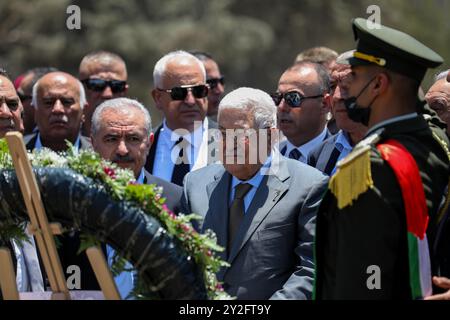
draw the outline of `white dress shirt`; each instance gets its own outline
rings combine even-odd
[[[306,143],[298,147],[294,146],[289,140],[286,140],[286,151],[283,155],[288,158],[290,153],[293,149],[297,149],[301,153],[301,157],[298,160],[304,163],[307,163],[308,156],[310,152],[323,142],[326,136],[327,132],[327,127],[325,127],[323,131],[317,136]]]
[[[166,121],[164,120],[158,139],[155,152],[155,157],[152,175],[156,176],[167,181],[171,181],[174,168],[176,162],[180,151],[180,146],[174,146],[181,136],[187,141],[187,145],[185,147],[186,155],[190,165],[190,169],[191,171],[198,160],[201,147],[204,140],[204,137],[208,130],[208,120],[205,118],[203,125],[198,127],[192,132],[181,135],[167,127]]]

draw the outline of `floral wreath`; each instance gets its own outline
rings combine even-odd
[[[105,160],[92,150],[77,150],[68,142],[69,147],[66,153],[58,153],[46,148],[28,153],[29,158],[33,167],[56,168],[66,168],[93,180],[96,186],[100,186],[116,201],[127,201],[140,208],[145,214],[154,218],[159,222],[169,236],[177,240],[188,257],[188,259],[193,258],[197,266],[201,271],[208,298],[215,300],[231,298],[224,290],[216,275],[220,268],[229,266],[227,262],[221,260],[214,252],[224,251],[217,243],[215,233],[208,229],[204,234],[198,233],[192,226],[191,221],[202,219],[197,214],[182,214],[176,215],[168,209],[162,196],[162,188],[154,185],[141,185],[137,183],[131,170],[119,168],[116,164]],[[0,219],[0,242],[10,240],[23,241],[27,239],[25,232],[26,222],[18,224],[17,221],[4,221]],[[0,171],[6,169],[14,169],[8,146],[5,139],[0,139]],[[80,252],[91,246],[100,244],[100,240],[93,235],[81,234]],[[131,296],[137,299],[153,298],[145,293],[145,286],[139,276]],[[122,257],[116,254],[111,270],[114,276],[125,271],[126,260]]]

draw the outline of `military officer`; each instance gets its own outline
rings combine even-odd
[[[448,141],[443,130],[416,112],[418,101],[417,92],[427,69],[439,66],[443,61],[439,55],[409,35],[386,26],[376,25],[362,18],[353,19],[353,30],[358,46],[351,56],[338,62],[350,64],[352,69],[350,83],[342,93],[349,117],[368,126],[369,130],[366,136],[345,159],[339,162],[336,174],[329,182],[329,187],[318,213],[315,246],[316,277],[315,282],[315,299],[421,299],[432,294],[432,262],[428,248],[432,246],[438,224],[442,214],[439,210],[445,188],[449,181],[449,158]]]

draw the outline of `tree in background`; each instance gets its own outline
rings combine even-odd
[[[218,1],[202,0],[132,0],[120,2],[116,1],[62,0],[17,0],[0,2],[0,66],[5,67],[15,76],[32,67],[50,65],[77,75],[79,61],[88,52],[100,49],[110,50],[119,53],[127,62],[130,86],[130,96],[139,98],[150,110],[156,124],[161,117],[154,108],[150,93],[154,63],[164,54],[176,49],[211,51],[227,78],[227,91],[239,86],[251,86],[272,92],[282,71],[292,63],[299,52],[313,46],[323,45],[342,52],[354,47],[350,21],[354,16],[369,17],[367,6],[375,4],[381,7],[381,23],[400,29],[415,36],[442,55],[448,61],[441,69],[449,68],[450,48],[448,41],[450,37],[449,0],[411,1],[364,0],[357,3],[350,0],[325,1],[321,0],[222,0]],[[72,4],[81,7],[81,30],[67,30],[66,21],[69,16],[66,12],[67,7]],[[423,86],[428,89],[432,75],[428,75]]]

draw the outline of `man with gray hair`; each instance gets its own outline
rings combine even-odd
[[[144,164],[146,159],[154,137],[152,132],[150,115],[147,109],[138,101],[127,98],[115,98],[117,99],[108,100],[99,105],[92,117],[91,138],[93,149],[100,154],[103,158],[111,161],[115,163],[120,167],[132,170],[138,183],[143,184],[155,184],[164,188],[163,195],[166,199],[166,203],[169,209],[178,213],[178,205],[181,197],[182,189],[176,185],[154,176],[147,172],[144,168]]]
[[[32,105],[35,109],[35,117],[38,130],[37,132],[24,137],[25,144],[28,150],[38,149],[46,147],[54,151],[63,151],[67,150],[66,140],[70,141],[76,149],[90,148],[91,144],[86,137],[81,136],[80,129],[83,119],[83,109],[87,104],[83,86],[78,79],[67,73],[63,72],[51,72],[39,79],[33,87],[32,94]]]
[[[155,131],[155,141],[150,150],[145,166],[146,170],[156,176],[182,186],[183,177],[190,171],[206,166],[208,162],[208,129],[214,126],[206,118],[208,89],[206,82],[206,73],[204,65],[199,59],[185,51],[173,51],[162,57],[155,65],[153,74],[154,86],[152,94],[157,109],[163,113],[164,117],[163,124]]]
[[[222,133],[223,151],[222,164],[213,164],[190,173],[185,177],[182,204],[183,212],[195,212],[201,214],[204,218],[201,228],[203,232],[210,228],[216,233],[218,244],[226,249],[221,254],[221,258],[229,263],[230,267],[219,271],[218,280],[224,282],[224,289],[232,296],[242,299],[310,299],[312,293],[313,271],[313,241],[315,226],[315,216],[328,179],[317,170],[300,162],[282,157],[273,147],[276,142],[278,133],[276,126],[276,108],[270,96],[261,90],[249,88],[239,88],[226,95],[219,105],[218,118],[219,129]]]
[[[431,109],[435,111],[442,121],[444,121],[447,125],[446,131],[448,136],[450,136],[450,83],[447,79],[449,75],[449,69],[437,75],[435,79],[435,83],[431,86],[425,97],[426,102],[427,102]]]
[[[155,184],[163,189],[162,197],[166,198],[166,204],[171,211],[178,212],[179,203],[182,193],[182,189],[178,186],[153,176],[147,172],[143,167],[149,150],[153,140],[153,135],[151,127],[151,119],[148,111],[142,104],[135,100],[124,98],[115,98],[117,99],[107,100],[97,107],[92,117],[91,138],[94,150],[98,152],[103,158],[111,161],[117,163],[120,167],[132,170],[136,178],[137,183],[142,184]],[[134,288],[134,279],[133,272],[126,271],[114,277],[119,291],[124,300]],[[107,246],[105,247],[110,267],[113,263],[114,255],[114,251],[111,247]],[[125,269],[131,269],[132,265],[128,265]]]

